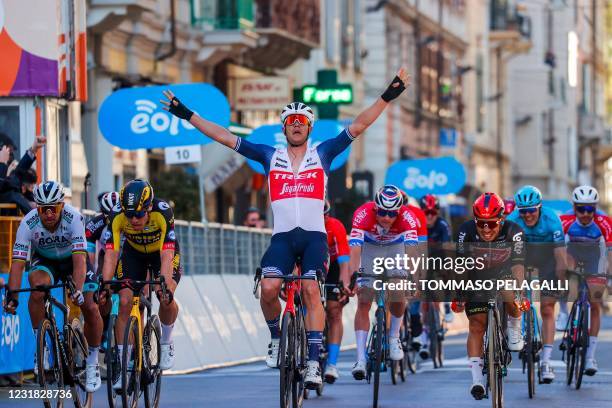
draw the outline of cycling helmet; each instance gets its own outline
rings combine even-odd
[[[518,208],[535,207],[541,205],[542,201],[542,194],[539,189],[533,186],[529,185],[525,185],[518,190],[514,196],[516,205]]]
[[[304,103],[298,102],[293,102],[284,107],[281,113],[281,123],[284,125],[286,118],[290,115],[296,114],[303,115],[307,117],[312,127],[314,120],[314,113],[312,109]]]
[[[61,184],[55,181],[46,181],[35,186],[33,190],[34,201],[38,205],[49,205],[58,204],[64,202],[65,193]]]
[[[153,188],[148,181],[140,179],[135,179],[125,184],[122,188],[119,194],[119,198],[121,205],[122,211],[146,211],[152,203],[154,196]]]
[[[574,189],[572,195],[572,200],[574,204],[596,204],[599,202],[599,198],[598,191],[594,187],[587,185],[583,185]]]
[[[325,215],[329,214],[331,207],[330,208],[330,203],[326,198],[324,205],[324,215]]]
[[[108,215],[112,210],[119,202],[119,192],[107,192],[103,194],[99,201],[100,207],[101,212]]]
[[[513,198],[507,198],[505,199],[504,200],[504,213],[507,215],[513,212],[515,208],[516,204]]]
[[[402,195],[402,205],[406,206],[408,205],[410,201],[410,197],[407,194],[407,193],[402,190],[400,190]]]
[[[494,193],[490,192],[486,192],[479,196],[476,200],[473,205],[473,213],[476,218],[485,219],[492,219],[501,217],[504,211],[504,203],[501,197]]]
[[[388,210],[399,210],[403,203],[403,198],[401,192],[399,188],[393,185],[385,185],[376,192],[374,199],[375,204],[377,208]]]
[[[439,210],[440,208],[439,200],[438,199],[435,195],[431,194],[428,194],[420,198],[419,205],[422,210],[428,210],[430,211]]]

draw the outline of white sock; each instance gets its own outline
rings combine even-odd
[[[160,341],[161,344],[170,344],[172,341],[171,337],[173,328],[174,328],[174,322],[170,325],[166,325],[163,323],[161,323],[162,333]]]
[[[550,361],[553,348],[553,344],[545,344],[543,345],[542,354],[542,362],[547,363],[551,362]]]
[[[89,365],[97,365],[98,363],[98,358],[99,348],[97,347],[89,346],[88,349],[89,349],[89,353],[86,360],[86,364]]]
[[[121,360],[122,359],[123,347],[124,349],[123,344],[119,344],[117,345],[119,360]]]
[[[521,317],[518,317],[508,316],[508,326],[510,327],[516,328],[521,326]]]
[[[469,357],[469,367],[471,371],[473,383],[477,382],[483,384],[484,382],[484,377],[482,372],[483,366],[483,359],[479,357]]]
[[[401,326],[403,318],[403,316],[401,317],[396,317],[392,315],[391,316],[391,323],[389,331],[389,337],[394,338],[399,338],[399,333]]]
[[[566,314],[568,314],[568,312],[567,301],[559,301],[560,311]]]
[[[590,336],[589,339],[589,346],[587,350],[587,354],[586,358],[589,359],[594,359],[595,352],[597,344],[597,336]]]
[[[366,362],[366,345],[367,341],[368,331],[362,330],[356,330],[355,333],[356,337],[357,349],[357,357],[358,361]]]

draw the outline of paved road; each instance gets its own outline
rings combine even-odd
[[[278,406],[278,371],[265,369],[262,362],[192,374],[165,377],[162,392],[162,407],[268,408]],[[445,349],[447,359],[444,368],[434,370],[430,363],[421,363],[418,374],[409,376],[405,384],[393,386],[388,375],[383,375],[380,407],[451,407],[455,408],[470,407],[489,407],[490,401],[474,401],[468,392],[471,378],[466,362],[465,351],[465,334],[447,339]],[[560,408],[590,407],[612,407],[612,317],[606,317],[600,338],[597,353],[600,370],[595,377],[586,377],[581,390],[566,387],[561,380],[565,372],[559,351],[555,350],[553,357],[558,380],[551,385],[538,385],[536,399],[528,400],[526,378],[522,375],[516,353],[506,383],[506,406],[511,408],[548,407]],[[365,381],[355,382],[349,372],[355,355],[353,351],[347,351],[341,356],[340,367],[342,376],[336,384],[326,387],[324,396],[307,401],[303,406],[312,408],[365,407],[371,406],[371,387]],[[40,402],[21,400],[18,404],[8,399],[8,389],[0,389],[0,407],[40,407]],[[107,407],[104,391],[100,390],[95,396],[95,407]]]

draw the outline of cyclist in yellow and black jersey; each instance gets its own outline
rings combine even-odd
[[[136,179],[127,183],[120,191],[120,204],[114,208],[111,214],[108,231],[109,235],[106,241],[106,252],[102,274],[104,280],[111,280],[116,269],[117,279],[145,280],[150,271],[154,279],[160,275],[164,276],[168,291],[167,296],[160,301],[159,315],[162,328],[160,369],[170,369],[174,363],[174,345],[171,339],[171,333],[178,314],[178,306],[172,297],[181,276],[181,268],[179,248],[174,229],[174,214],[168,203],[159,199],[155,199],[152,186],[146,180]],[[121,298],[116,330],[123,333],[132,305],[132,291],[126,288],[120,291]],[[121,352],[123,347],[119,338],[117,342]],[[106,293],[102,293],[101,300],[106,301]],[[121,387],[120,379],[113,387]],[[158,290],[158,297],[162,293]]]

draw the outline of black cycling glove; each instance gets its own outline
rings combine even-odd
[[[181,119],[189,121],[193,115],[193,111],[192,111],[185,105],[175,96],[171,100],[169,108],[169,112]]]
[[[381,97],[385,102],[389,102],[398,97],[406,88],[399,76],[395,76],[391,83],[385,91],[381,96]]]

